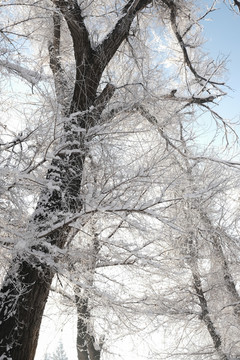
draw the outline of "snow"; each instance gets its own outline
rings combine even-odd
[[[17,74],[18,76],[27,81],[31,84],[34,85],[39,84],[37,83],[43,79],[43,75],[42,74],[32,70],[26,68],[20,65],[10,61],[6,60],[0,60],[0,66],[4,67],[5,68],[11,73]]]

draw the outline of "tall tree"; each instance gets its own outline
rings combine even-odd
[[[80,5],[75,1],[53,1],[54,7],[62,13],[68,26],[72,38],[75,61],[76,75],[74,89],[68,114],[76,113],[76,115],[68,118],[63,125],[64,129],[61,141],[50,166],[46,177],[48,185],[41,193],[31,224],[39,233],[44,235],[47,242],[53,246],[64,247],[70,230],[66,223],[70,222],[65,218],[69,212],[73,214],[81,212],[82,202],[80,196],[81,180],[85,155],[84,132],[97,121],[89,110],[92,106],[99,113],[98,106],[102,112],[102,105],[110,99],[114,91],[114,86],[108,83],[99,96],[97,92],[103,72],[106,67],[122,43],[128,36],[130,27],[136,15],[150,4],[150,0],[145,1],[130,1],[121,9],[121,16],[110,32],[98,46],[93,47],[91,43]],[[30,258],[17,255],[14,259],[2,286],[0,315],[1,321],[1,353],[13,359],[33,359],[35,354],[41,320],[54,272],[51,266],[31,255]],[[32,249],[38,252],[48,253],[48,248],[39,241]]]

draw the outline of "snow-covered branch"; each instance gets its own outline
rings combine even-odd
[[[0,66],[8,70],[10,73],[15,74],[20,77],[20,78],[25,80],[31,84],[33,86],[38,84],[44,78],[43,74],[36,71],[31,70],[26,68],[19,64],[6,60],[1,60],[0,58]]]

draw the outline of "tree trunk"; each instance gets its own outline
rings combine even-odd
[[[43,190],[31,222],[29,226],[33,238],[29,242],[33,241],[25,251],[26,253],[15,257],[2,285],[0,315],[0,354],[13,360],[33,360],[35,354],[41,321],[48,296],[51,282],[54,275],[56,256],[51,254],[51,247],[64,248],[70,229],[65,223],[67,214],[80,212],[82,207],[82,201],[79,195],[80,193],[83,166],[85,157],[84,140],[82,133],[72,131],[72,127],[75,128],[75,123],[73,119],[67,128],[71,129],[63,137],[60,148],[53,159],[47,174],[47,179],[50,186]]]
[[[77,348],[78,360],[100,360],[101,354],[101,350],[102,344],[98,344],[92,331],[90,322],[91,320],[91,315],[89,307],[89,295],[86,289],[80,289],[79,287],[75,287],[75,300],[77,311]],[[100,248],[100,244],[94,231],[93,232],[94,236],[93,241],[91,258],[87,267],[88,277],[87,283],[89,288],[93,287],[94,280],[94,276],[96,268],[97,259]]]
[[[89,334],[89,329],[90,313],[88,303],[88,297],[83,295],[79,296],[75,295],[75,299],[77,310],[77,317],[78,315],[77,324],[77,348],[78,360],[100,360],[101,354],[101,350],[96,348],[94,335]]]
[[[83,167],[85,156],[84,140],[82,132],[73,131],[76,127],[76,120],[74,119],[65,126],[66,132],[61,141],[60,149],[56,154],[48,171],[47,178],[50,186],[42,192],[32,220],[29,225],[30,230],[35,232],[35,239],[31,239],[37,244],[25,249],[31,254],[19,255],[13,259],[12,264],[3,284],[1,292],[0,325],[1,338],[0,343],[1,353],[13,360],[33,360],[35,354],[41,320],[48,296],[51,282],[54,275],[54,261],[58,260],[50,254],[50,250],[52,245],[61,249],[65,246],[70,229],[65,223],[67,214],[74,214],[80,212],[82,208],[82,201],[80,197],[80,192]],[[77,121],[85,122],[83,118]],[[50,263],[47,261],[50,255]]]
[[[197,252],[195,248],[196,244],[194,240],[194,235],[190,233],[188,241],[189,249],[189,256],[190,254],[189,264],[192,274],[193,283],[193,287],[198,300],[201,311],[201,313],[199,317],[204,323],[212,340],[214,348],[217,354],[218,354],[219,360],[229,360],[229,358],[222,349],[222,341],[221,337],[216,328],[211,318],[208,304],[203,288],[200,274],[198,266],[198,261]]]
[[[1,342],[0,355],[6,355],[2,359],[24,360],[28,359],[33,360],[35,355],[41,321],[45,305],[48,297],[50,285],[53,277],[53,273],[49,266],[41,266],[41,271],[25,260],[17,265],[18,269],[13,266],[8,275],[2,289],[0,315],[1,322],[0,333]],[[6,318],[6,306],[10,311]],[[16,274],[12,273],[16,270]]]

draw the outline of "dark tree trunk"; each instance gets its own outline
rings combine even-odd
[[[45,305],[48,297],[50,285],[53,277],[53,273],[48,266],[43,266],[40,272],[38,268],[33,268],[33,265],[24,260],[16,266],[18,268],[12,267],[11,272],[16,271],[15,274],[8,274],[7,279],[2,289],[1,299],[0,318],[2,323],[0,329],[0,336],[1,340],[0,355],[6,354],[4,359],[9,358],[15,360],[33,360],[35,355],[41,321]],[[6,317],[6,308],[10,310],[9,314]]]
[[[32,236],[29,240],[31,245],[25,249],[25,253],[17,255],[13,260],[1,289],[0,320],[0,355],[13,360],[33,360],[35,355],[41,321],[48,296],[50,287],[54,274],[55,263],[58,258],[51,254],[51,247],[64,248],[70,229],[66,224],[66,213],[74,214],[81,211],[82,201],[79,195],[80,191],[83,165],[85,156],[84,141],[82,134],[73,131],[63,136],[62,145],[56,154],[48,171],[47,178],[52,185],[45,189],[40,196],[33,218],[28,227]],[[69,124],[70,129],[76,124]],[[68,142],[69,146],[63,146]]]

